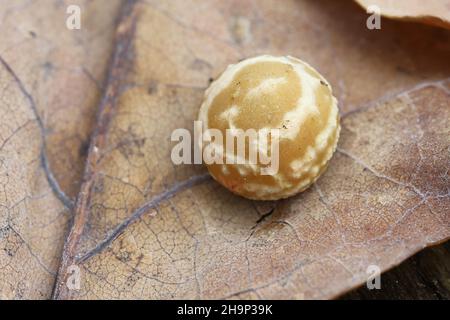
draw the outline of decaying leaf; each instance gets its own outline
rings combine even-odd
[[[406,20],[417,21],[450,29],[450,1],[446,0],[430,0],[426,1],[418,0],[356,0],[361,6],[367,9],[371,6],[379,6],[382,15],[390,18]]]
[[[45,5],[37,1],[10,1],[2,3],[0,10],[0,27],[2,35],[0,48],[0,299],[23,298],[46,298],[50,297],[58,266],[73,202],[79,188],[89,136],[95,120],[96,107],[103,75],[107,60],[103,57],[110,55],[114,30],[114,21],[119,3],[112,1],[49,1]],[[69,4],[79,4],[86,14],[83,19],[85,29],[74,31],[65,29],[66,9]]]
[[[93,22],[84,32],[47,35],[45,44],[35,44],[12,26],[1,26],[19,34],[2,42],[0,148],[1,209],[0,262],[2,267],[0,292],[6,297],[49,296],[54,286],[53,298],[331,298],[366,281],[369,264],[386,270],[426,246],[450,237],[449,161],[450,77],[450,33],[443,29],[385,20],[382,30],[371,31],[366,28],[366,15],[351,1],[269,1],[126,1],[121,9],[95,1],[85,5],[84,10]],[[281,202],[254,202],[235,196],[210,179],[202,166],[174,166],[170,159],[170,133],[177,128],[192,129],[206,86],[231,62],[261,53],[296,56],[314,65],[334,86],[342,114],[342,133],[338,151],[324,176],[307,192]],[[51,33],[48,21],[14,5],[1,15],[27,15],[27,19],[15,17]],[[68,269],[75,264],[82,271],[79,291],[67,289]],[[51,73],[29,71],[49,60],[60,66]],[[30,54],[8,53],[7,47],[13,47],[20,38]],[[35,10],[56,22],[58,7]],[[77,71],[88,64],[90,73],[62,72],[71,62]],[[72,209],[73,221],[69,223],[64,204],[71,208],[74,195],[78,197]],[[91,134],[86,163],[80,148]],[[106,78],[100,103],[95,85]],[[44,137],[48,161],[39,160]],[[71,183],[79,178],[84,167],[83,183]],[[115,32],[115,44],[112,50],[110,36]],[[105,56],[113,51],[108,67]],[[20,210],[15,204],[26,198]],[[115,31],[112,25],[116,17],[119,22]],[[85,42],[95,34],[99,40]],[[69,83],[79,91],[74,95]],[[59,275],[54,283],[59,259]]]

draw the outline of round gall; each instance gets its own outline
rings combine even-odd
[[[199,119],[202,123],[204,131],[210,131],[203,135],[202,147],[204,160],[211,175],[220,183],[231,191],[247,198],[261,200],[274,200],[289,197],[306,189],[323,173],[336,147],[340,130],[338,106],[330,85],[318,72],[306,63],[293,57],[277,57],[265,55],[244,60],[227,68],[218,79],[214,81],[206,91],[204,101],[200,108]]]

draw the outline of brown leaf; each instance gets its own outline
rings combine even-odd
[[[402,93],[405,97],[346,117],[340,153],[334,160],[328,172],[312,190],[295,198],[275,204],[269,211],[260,211],[259,204],[236,197],[211,181],[205,181],[203,168],[174,167],[169,160],[171,146],[167,140],[172,130],[181,127],[191,128],[208,78],[234,60],[263,51],[290,52],[301,57],[308,55],[331,74],[337,65],[328,60],[337,58],[319,50],[324,42],[313,43],[319,31],[304,32],[301,39],[310,45],[303,48],[295,39],[295,30],[307,30],[312,19],[323,14],[323,9],[310,4],[293,2],[280,10],[273,2],[249,8],[237,3],[209,2],[194,10],[179,1],[164,5],[159,2],[136,3],[125,17],[118,38],[119,46],[112,72],[122,67],[121,50],[129,45],[129,37],[134,33],[134,68],[127,76],[126,89],[117,100],[106,99],[102,105],[101,128],[109,126],[108,133],[102,128],[93,140],[92,167],[88,167],[86,189],[76,210],[77,218],[64,257],[60,283],[65,284],[65,268],[74,263],[82,267],[84,278],[81,292],[68,291],[60,285],[55,297],[64,298],[210,298],[233,297],[242,293],[271,298],[290,297],[330,297],[364,281],[368,264],[377,264],[385,269],[400,261],[423,246],[448,236],[446,165],[449,159],[444,150],[448,146],[445,115],[435,126],[442,131],[432,148],[437,151],[436,159],[428,158],[430,151],[422,155],[416,150],[432,143],[426,120],[437,118],[421,98],[436,95],[435,112],[448,106],[448,97],[441,84]],[[380,70],[363,48],[352,48],[344,45],[356,37],[355,33],[327,35],[337,47],[331,48],[348,66],[336,81],[355,86],[361,94],[350,95],[348,100],[360,105],[363,101],[380,95],[376,86],[372,89],[366,84],[379,77],[398,86],[411,76],[398,72],[395,64],[402,62],[385,49],[396,42],[397,24],[382,39],[378,53],[386,55],[379,61],[393,63]],[[422,60],[428,73],[446,55],[438,49],[434,60]],[[430,29],[421,29],[413,36],[426,40]],[[424,230],[409,227],[419,223],[419,216],[424,216]],[[117,92],[117,79],[112,77],[109,92]],[[436,171],[420,171],[431,160]],[[365,59],[358,70],[355,55]],[[352,13],[352,7],[344,7],[340,11]],[[267,25],[260,21],[258,15],[266,17]],[[431,203],[440,204],[431,213]],[[247,16],[252,8],[256,16]],[[430,185],[439,175],[443,178]],[[425,132],[419,135],[417,125]],[[421,63],[414,59],[416,68]],[[348,104],[347,111],[355,110]]]
[[[105,1],[86,1],[52,1],[43,6],[41,2],[11,1],[2,4],[0,11],[2,38],[0,45],[0,263],[0,298],[49,298],[54,284],[70,216],[70,208],[78,191],[85,157],[84,145],[88,144],[104,70],[112,43],[115,13],[119,2]],[[83,20],[85,29],[73,32],[65,28],[66,10],[68,4],[79,4],[87,14]]]
[[[80,190],[70,183],[77,174],[64,172],[64,152],[55,151],[48,167],[67,195],[78,194],[69,234],[62,256],[53,298],[330,298],[366,281],[366,267],[375,264],[386,270],[426,246],[448,238],[450,229],[448,169],[449,165],[450,67],[447,62],[450,51],[449,31],[414,24],[384,21],[382,30],[372,31],[366,29],[367,15],[351,2],[325,0],[315,1],[285,1],[281,7],[278,1],[175,1],[127,1],[120,11],[114,52],[109,67]],[[215,77],[231,62],[261,53],[295,55],[315,66],[334,86],[343,116],[341,144],[325,175],[307,192],[287,200],[270,203],[250,201],[231,194],[208,177],[203,166],[174,166],[170,159],[170,134],[176,128],[191,128],[210,78]],[[66,76],[48,76],[53,85],[45,87],[38,80],[40,91],[18,94],[32,86],[24,81],[35,75],[12,63],[13,58],[0,54],[5,62],[2,72],[4,87],[16,90],[3,95],[26,110],[28,96],[35,101],[52,95],[63,102],[37,104],[39,113],[51,113],[76,97],[78,107],[62,112],[59,133],[46,149],[57,150],[72,135],[88,136],[91,126],[79,128],[80,123],[93,121],[95,99],[80,101],[92,88],[81,78],[74,81],[83,93],[69,99]],[[23,210],[24,217],[42,216],[42,204],[47,215],[61,207],[44,176],[38,189],[30,178],[20,179],[19,173],[10,179],[3,170],[0,176],[3,185],[14,186],[7,196],[34,187],[29,193],[33,196],[47,192],[52,201],[44,199],[40,208],[29,207]],[[67,43],[60,59],[70,57],[71,48],[79,48],[78,59],[96,66],[95,78],[101,78],[105,54],[109,49],[109,31],[103,31],[100,41]],[[45,251],[56,263],[67,219],[61,222],[62,228],[32,229],[46,240],[30,238],[33,254],[40,258]],[[81,291],[67,290],[68,268],[74,264],[81,268]],[[111,8],[100,17],[92,18],[92,27],[109,30],[116,11]],[[10,163],[19,150],[38,142],[28,137],[11,146],[11,154],[0,153]],[[16,258],[17,266],[6,273],[9,283],[15,283],[14,272],[23,272],[23,259]],[[53,277],[49,275],[46,283],[38,284],[45,297],[51,290]],[[101,6],[97,2],[84,10],[94,17]],[[83,168],[83,156],[76,156],[70,164]],[[3,248],[15,243],[13,239],[0,237]],[[17,163],[28,163],[40,150],[35,151]],[[32,284],[31,265],[23,286]],[[35,296],[35,284],[22,297]],[[39,61],[39,57],[22,56],[23,61]],[[33,173],[44,173],[35,160]],[[81,118],[72,116],[81,108],[85,112]],[[42,121],[43,132],[51,127],[47,121]],[[7,266],[9,260],[0,255],[0,263]],[[42,23],[29,12],[29,20]],[[53,45],[62,45],[55,34]],[[9,112],[9,116],[18,117],[21,113]],[[17,225],[35,225],[33,221]],[[66,149],[73,153],[73,144]],[[20,290],[15,288],[8,297]]]
[[[398,0],[394,1],[388,0],[354,0],[366,9],[373,5],[379,6],[382,15],[390,18],[421,22],[450,29],[450,1],[446,0],[430,0],[426,1],[418,0]]]
[[[396,98],[367,110],[350,114],[343,121],[344,132],[338,153],[333,160],[328,171],[312,189],[297,197],[273,204],[274,208],[260,209],[257,203],[238,198],[211,181],[204,181],[203,176],[177,183],[136,210],[92,249],[83,249],[90,245],[89,239],[81,239],[80,252],[73,261],[83,269],[83,286],[80,292],[64,291],[59,298],[148,298],[157,299],[180,298],[331,298],[366,280],[366,268],[373,263],[386,270],[425,246],[441,241],[449,236],[448,142],[449,94],[443,83],[437,83],[407,92]],[[101,176],[102,187],[111,192],[120,177],[113,183]],[[108,209],[99,207],[91,213],[95,223]],[[130,186],[121,197],[128,198],[134,192]],[[104,195],[94,194],[94,200],[103,201]],[[123,157],[117,149],[114,162]],[[94,238],[97,231],[85,233]],[[434,155],[429,149],[441,150]],[[133,156],[126,161],[138,161]]]

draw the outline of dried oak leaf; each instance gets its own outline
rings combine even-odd
[[[0,137],[9,151],[0,150],[0,165],[17,163],[16,172],[8,168],[0,170],[0,181],[5,190],[0,199],[1,225],[25,229],[27,242],[19,247],[29,255],[13,254],[12,259],[0,252],[1,273],[0,292],[8,297],[48,296],[52,291],[56,266],[61,257],[53,298],[331,298],[365,281],[367,265],[375,264],[386,270],[425,246],[449,238],[449,112],[450,36],[446,30],[386,20],[381,31],[372,32],[365,27],[366,15],[352,2],[324,0],[316,1],[285,1],[281,7],[277,1],[215,1],[126,1],[120,11],[113,54],[99,107],[95,106],[98,95],[96,85],[103,76],[116,7],[109,4],[85,1],[83,10],[90,18],[90,27],[80,33],[62,32],[65,15],[58,16],[66,7],[55,0],[55,7],[30,10],[2,9],[5,17],[16,11],[19,31],[11,23],[6,30],[17,33],[1,43],[2,111]],[[343,116],[343,129],[339,149],[326,173],[308,192],[284,201],[267,203],[250,201],[234,196],[207,177],[202,166],[174,166],[170,160],[170,133],[176,128],[192,128],[206,85],[229,63],[260,53],[295,55],[311,63],[334,84]],[[28,55],[7,53],[30,23],[48,33],[45,44],[32,44],[32,39],[23,40]],[[10,120],[27,113],[38,127],[25,138],[6,139],[21,127]],[[39,73],[25,67],[56,60],[61,70],[75,62],[74,70],[53,74]],[[73,264],[81,268],[81,290],[67,290],[68,270]],[[27,205],[19,212],[13,211],[15,195],[27,193]],[[72,210],[73,222],[56,213],[65,209],[60,200],[71,208],[73,196],[78,195]],[[0,245],[6,251],[18,241],[2,231]],[[86,163],[81,149],[94,126]],[[41,260],[51,274],[28,263]],[[47,160],[39,161],[44,137]],[[76,183],[85,164],[83,184]],[[71,230],[61,253],[67,225]],[[75,73],[87,64],[90,72]],[[22,109],[7,109],[11,102]],[[77,94],[71,94],[70,85],[77,87]]]
[[[446,80],[417,84],[417,77],[449,76],[445,57],[449,51],[448,45],[433,45],[432,34],[448,39],[448,32],[410,25],[415,30],[399,41],[404,28],[394,23],[386,26],[382,37],[365,32],[363,15],[337,22],[330,18],[337,8],[350,17],[357,10],[354,6],[332,2],[291,1],[280,7],[276,2],[235,2],[211,1],[188,5],[185,1],[127,2],[124,7],[106,94],[100,106],[99,124],[92,140],[85,176],[75,211],[75,220],[64,251],[54,298],[258,298],[331,298],[365,281],[367,266],[374,264],[385,270],[422,248],[447,238],[450,232],[448,166],[450,99]],[[341,86],[340,95],[344,103],[343,130],[338,152],[325,175],[309,191],[287,200],[273,203],[260,203],[239,198],[209,179],[202,167],[174,166],[170,160],[170,133],[177,128],[192,128],[208,79],[230,62],[264,51],[293,54],[310,61]],[[65,284],[68,279],[67,268],[74,264],[81,268],[82,279],[80,291],[68,290]],[[393,93],[409,82],[416,82],[415,88],[382,98],[383,102],[363,105],[389,89]],[[422,59],[422,40],[430,45],[433,58]]]
[[[2,34],[0,44],[0,299],[25,298],[49,298],[55,281],[74,198],[78,191],[85,158],[84,145],[88,144],[91,129],[95,121],[96,106],[101,92],[100,85],[106,65],[105,56],[109,56],[114,32],[114,21],[119,1],[49,1],[44,5],[39,1],[8,1],[1,4],[0,11],[0,29]],[[66,9],[69,4],[78,4],[86,14],[83,18],[83,30],[72,31],[65,28]]]
[[[367,9],[374,5],[379,7],[381,11],[381,15],[391,18],[405,20],[421,22],[450,29],[450,0],[430,0],[426,1],[420,0],[398,0],[394,1],[390,0],[354,0],[364,8]]]

